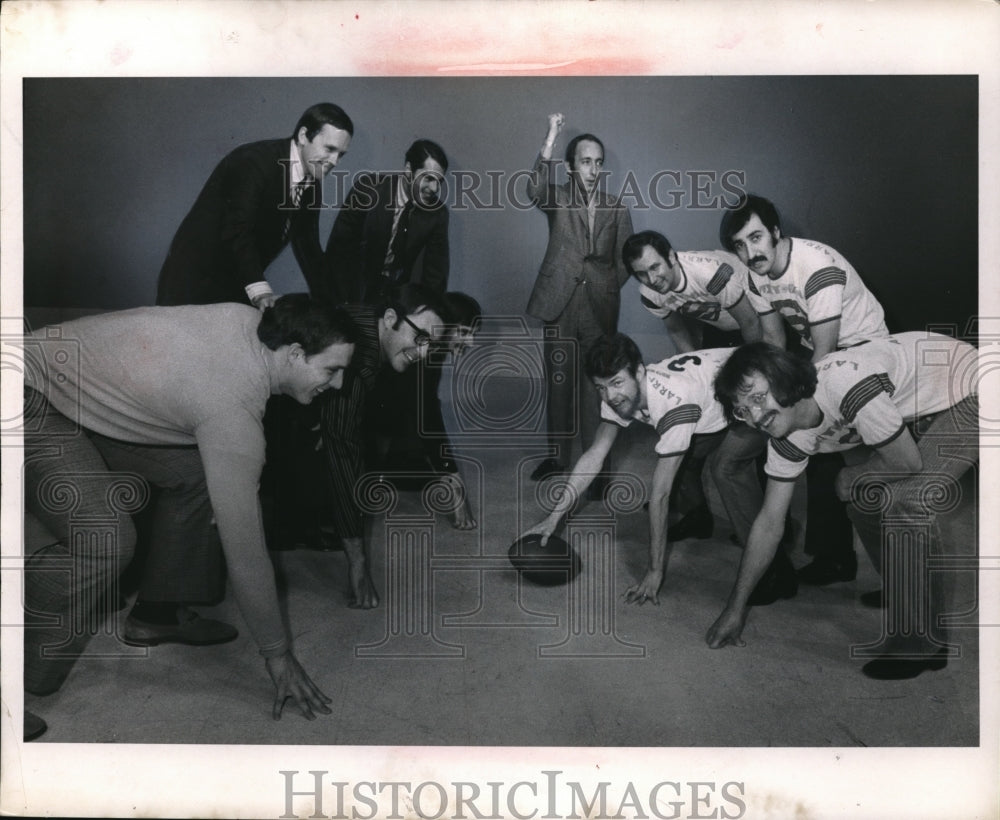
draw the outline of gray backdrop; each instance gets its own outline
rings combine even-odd
[[[27,79],[24,83],[25,306],[113,309],[154,303],[156,276],[173,234],[218,159],[240,143],[290,134],[301,111],[317,101],[337,101],[355,120],[356,136],[340,168],[347,180],[361,169],[398,169],[406,147],[417,137],[430,137],[445,146],[453,172],[493,172],[504,190],[513,174],[530,166],[546,131],[548,112],[563,111],[568,121],[557,151],[576,133],[589,130],[605,140],[609,190],[616,192],[629,180],[634,228],[661,230],[680,249],[717,248],[720,209],[740,187],[772,198],[782,213],[786,233],[830,243],[852,262],[884,305],[891,331],[954,323],[962,333],[977,306],[977,79],[971,76],[853,77],[415,78],[243,78]],[[521,314],[545,248],[547,225],[540,212],[511,203],[509,194],[524,201],[524,181],[494,196],[485,177],[474,195],[489,208],[476,208],[471,197],[458,198],[454,174],[449,174],[452,215],[452,287],[476,295],[489,313]],[[634,280],[624,290],[621,329],[642,338],[661,337],[659,324],[640,307]],[[286,251],[267,273],[278,292],[305,289],[293,257]],[[328,180],[321,231],[324,242],[343,192]],[[658,205],[650,195],[650,183],[658,179]]]

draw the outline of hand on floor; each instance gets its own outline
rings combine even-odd
[[[289,651],[281,655],[264,660],[266,667],[276,688],[276,695],[272,715],[275,720],[279,720],[286,701],[291,698],[307,720],[315,720],[314,709],[323,714],[330,714],[332,710],[326,705],[332,701],[316,687],[290,650]]]
[[[663,577],[663,573],[659,571],[650,569],[647,572],[642,582],[627,589],[625,593],[625,598],[627,603],[637,603],[641,605],[647,601],[651,601],[654,605],[658,605],[658,592],[662,584]]]
[[[468,530],[475,529],[478,525],[471,511],[465,486],[460,476],[456,473],[450,474],[443,474],[440,480],[447,488],[450,495],[449,497],[453,505],[450,515],[451,522],[453,527],[460,530]]]
[[[370,575],[366,546],[362,538],[351,537],[342,539],[349,564],[350,596],[349,607],[354,608],[368,609],[375,608],[379,605],[379,598]]]
[[[708,631],[705,641],[714,649],[730,645],[741,647],[745,646],[745,641],[741,640],[741,635],[749,609],[744,607],[741,611],[735,611],[727,607]]]

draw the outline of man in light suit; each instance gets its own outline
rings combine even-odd
[[[290,241],[309,288],[314,291],[322,275],[322,253],[318,231],[319,182],[332,170],[347,151],[353,134],[353,122],[338,105],[320,102],[303,112],[290,138],[254,142],[236,148],[217,165],[173,239],[158,280],[157,305],[205,304],[223,302],[238,302],[262,308],[272,305],[276,299],[263,273]]]
[[[569,142],[565,155],[570,177],[568,184],[555,185],[551,173],[553,145],[565,121],[563,114],[549,115],[549,128],[528,185],[529,196],[547,217],[550,232],[547,250],[526,309],[528,314],[546,323],[543,356],[548,391],[547,414],[549,440],[554,456],[543,461],[532,474],[534,481],[565,470],[570,461],[569,436],[575,431],[574,418],[580,418],[583,450],[591,445],[599,418],[597,393],[579,369],[586,348],[601,336],[616,333],[620,302],[620,290],[631,275],[622,260],[622,246],[633,231],[629,212],[619,201],[598,188],[604,160],[604,144],[592,134],[581,134]],[[600,492],[599,482],[591,488]]]
[[[440,198],[441,185],[449,164],[443,148],[431,140],[417,139],[407,151],[402,173],[373,174],[367,173],[359,175],[337,217],[326,245],[324,279],[315,297],[334,302],[347,302],[382,305],[392,287],[410,282],[419,283],[440,294],[446,290],[450,263],[448,239],[449,212]]]

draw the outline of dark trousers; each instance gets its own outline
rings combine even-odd
[[[578,433],[581,437],[581,450],[586,450],[593,441],[600,419],[600,401],[596,390],[583,371],[583,357],[590,345],[606,332],[597,322],[583,287],[577,287],[568,305],[556,320],[545,324],[542,354],[547,390],[546,412],[549,443],[555,453],[554,459],[565,465],[572,464],[572,441]]]
[[[139,581],[139,595],[143,600],[184,603],[215,601],[221,596],[225,565],[215,528],[200,455],[196,447],[158,447],[129,444],[84,431],[49,405],[39,394],[28,390],[25,406],[25,509],[56,539],[52,543],[35,546],[25,558],[25,687],[30,691],[54,691],[63,681],[97,625],[109,612],[97,612],[101,601],[114,600],[118,577],[133,558],[137,535],[130,515],[147,505],[152,487],[157,490],[145,566]]]

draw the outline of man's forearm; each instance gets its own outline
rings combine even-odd
[[[649,519],[650,533],[649,556],[649,570],[663,574],[666,564],[668,540],[668,529],[667,524],[669,512],[669,500],[667,495],[657,498],[652,498],[649,503]]]
[[[754,522],[740,565],[737,578],[727,604],[728,607],[741,610],[746,607],[751,594],[773,559],[783,532],[784,519],[776,521],[761,513]]]

